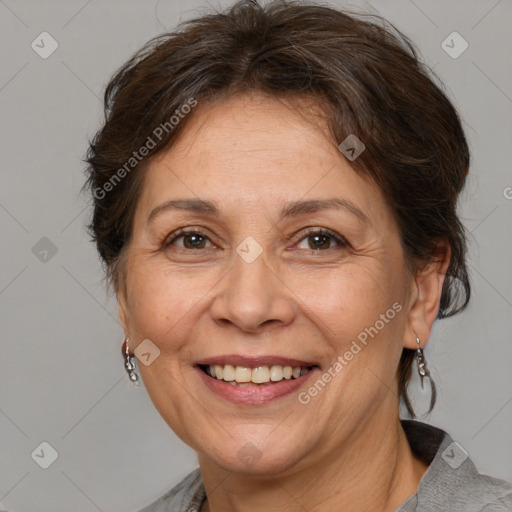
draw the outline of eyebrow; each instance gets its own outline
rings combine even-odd
[[[339,198],[329,198],[325,199],[316,199],[292,201],[284,204],[281,209],[279,215],[280,219],[291,218],[309,213],[313,213],[325,210],[345,210],[358,218],[365,223],[369,224],[370,222],[366,214],[351,202],[345,199]],[[194,198],[189,199],[179,199],[167,201],[155,207],[150,213],[147,220],[148,223],[161,213],[176,210],[182,210],[204,215],[215,216],[220,216],[220,210],[215,202]]]

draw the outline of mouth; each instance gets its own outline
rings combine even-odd
[[[278,383],[284,380],[296,380],[310,372],[317,365],[303,366],[296,366],[275,364],[273,365],[261,365],[254,367],[227,364],[223,365],[218,364],[212,365],[199,364],[198,366],[205,374],[214,379],[228,383],[233,386],[266,386]]]
[[[295,359],[292,364],[272,364],[265,360],[267,364],[251,362],[229,359],[232,364],[226,363],[222,364],[219,358],[217,364],[208,364],[204,362],[200,362],[195,365],[197,373],[209,392],[218,397],[241,407],[246,406],[262,406],[275,400],[291,397],[305,387],[312,378],[320,373],[320,366],[306,363],[301,364]],[[213,363],[210,359],[207,363]]]
[[[310,362],[286,358],[270,356],[249,358],[242,356],[232,355],[234,356],[221,356],[198,361],[195,365],[199,375],[209,391],[222,398],[239,405],[260,405],[291,394],[306,384],[315,373],[319,372],[319,365]]]

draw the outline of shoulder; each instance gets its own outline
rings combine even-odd
[[[186,476],[182,481],[165,494],[138,512],[189,512],[191,509],[198,512],[205,496],[205,492],[199,467]]]
[[[413,510],[424,512],[442,511],[447,512],[512,512],[512,483],[479,473],[466,450],[458,443],[454,441],[448,433],[429,425],[409,421],[402,423],[413,452],[429,464],[429,468],[420,482],[417,493],[408,500],[397,512],[406,512]]]
[[[512,511],[512,483],[508,482],[482,474],[478,474],[478,483],[473,486],[468,486],[468,492],[473,491],[475,501],[481,508],[474,509],[478,512],[508,512]]]

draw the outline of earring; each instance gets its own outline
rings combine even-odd
[[[137,387],[140,385],[138,375],[135,371],[135,364],[133,356],[130,356],[128,343],[130,338],[126,337],[123,346],[125,361],[124,365],[127,372],[129,376],[131,382]]]
[[[421,381],[421,386],[423,391],[424,387],[424,378],[428,377],[430,382],[431,392],[430,406],[427,412],[427,415],[431,413],[435,404],[437,396],[437,392],[435,384],[427,367],[423,351],[420,345],[420,341],[419,337],[416,337],[417,346],[416,353],[417,368]]]
[[[423,390],[424,384],[423,382],[425,377],[430,377],[430,373],[427,367],[422,348],[420,346],[420,340],[417,336],[416,340],[417,344],[416,355],[417,366],[421,381],[421,386]]]

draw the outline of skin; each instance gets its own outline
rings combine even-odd
[[[439,258],[413,275],[406,265],[397,224],[377,185],[356,173],[328,136],[320,117],[301,115],[283,101],[262,96],[234,96],[216,105],[198,105],[176,144],[150,161],[134,217],[133,236],[126,255],[124,283],[118,295],[120,315],[132,352],[143,339],[150,339],[161,352],[150,366],[138,365],[148,392],[158,412],[179,437],[196,451],[208,498],[202,510],[251,512],[272,509],[286,511],[393,511],[413,493],[428,466],[413,457],[399,421],[396,371],[403,347],[415,348],[417,335],[425,346],[438,310],[450,250],[440,250]],[[318,362],[318,378],[350,347],[360,332],[374,324],[396,302],[403,308],[306,406],[298,402],[297,392],[261,406],[236,405],[212,393],[200,378],[193,364],[200,359],[224,354],[277,355]],[[287,201],[334,198],[348,200],[368,218],[364,222],[348,210],[325,210],[279,220],[280,207]],[[218,202],[220,216],[180,210],[163,211],[148,222],[149,212],[169,199],[198,198]],[[235,250],[248,235],[255,239],[264,252],[250,265]],[[327,228],[348,241],[349,245],[339,245],[331,236],[321,240],[319,250],[306,228]],[[192,226],[207,238],[191,240],[190,234],[162,247],[166,238],[182,226]],[[236,455],[250,442],[260,459],[250,467]]]

